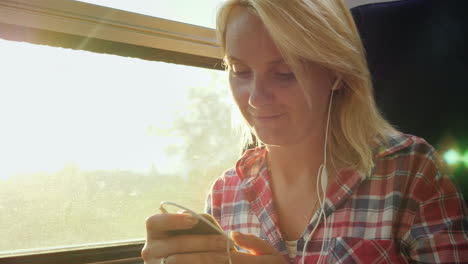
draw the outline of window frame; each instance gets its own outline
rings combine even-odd
[[[86,3],[69,0],[1,0],[0,5],[0,38],[8,40],[80,50],[126,56],[155,61],[160,61],[219,70],[224,70],[221,55],[221,50],[217,41],[214,29],[197,26]],[[143,263],[141,256],[144,240],[106,243],[39,250],[34,249],[12,252],[0,257],[0,264],[32,263],[37,264],[45,263],[50,264],[104,264],[117,263],[124,264]]]
[[[207,28],[130,12],[71,0],[1,0],[0,5],[0,38],[9,40],[26,42],[103,53],[134,57],[144,59],[222,70],[221,50],[217,41],[214,29]]]
[[[0,263],[3,264],[82,264],[110,264],[114,263],[123,264],[130,264],[143,263],[140,252],[144,245],[144,241],[140,240],[132,241],[113,243],[98,244],[83,246],[68,247],[33,251],[29,251],[19,252],[0,258]]]

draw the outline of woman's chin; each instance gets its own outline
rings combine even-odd
[[[298,140],[293,140],[296,138],[289,136],[285,135],[281,135],[269,133],[261,133],[257,134],[258,139],[264,144],[270,146],[283,146],[294,145],[300,142],[296,141]]]

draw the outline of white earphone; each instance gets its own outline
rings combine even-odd
[[[339,84],[341,80],[340,78],[337,78],[334,83],[331,89],[330,101],[329,101],[325,133],[324,152],[324,162],[319,168],[317,175],[317,181],[316,188],[319,201],[320,205],[320,214],[316,224],[313,229],[309,234],[304,244],[302,255],[302,264],[306,263],[305,262],[305,253],[307,245],[318,226],[322,217],[323,217],[324,221],[324,242],[327,228],[325,212],[325,205],[326,191],[328,183],[327,162],[327,150],[328,134],[330,119],[331,108],[333,100],[333,95]],[[175,203],[165,201],[160,203],[160,210],[164,213],[168,212],[164,209],[164,205],[171,205],[185,210],[192,215],[202,221],[206,222],[206,224],[210,225],[213,229],[218,230],[218,228],[207,220],[202,217],[195,212],[185,207]],[[227,239],[227,244],[226,246],[229,262],[231,264],[232,262],[230,254],[229,239]],[[323,248],[325,243],[322,241],[322,247],[320,251],[320,255],[317,264],[321,260]],[[324,197],[320,197],[319,193],[319,181],[323,196]],[[221,234],[227,236],[224,232],[218,232]]]
[[[318,226],[322,217],[324,222],[324,237],[322,242],[322,246],[319,257],[317,263],[320,263],[321,258],[326,234],[327,226],[325,211],[325,207],[326,191],[328,183],[327,162],[327,147],[329,126],[330,120],[331,108],[333,100],[334,92],[338,89],[338,85],[341,83],[341,78],[337,78],[332,86],[330,98],[328,107],[326,127],[325,131],[324,152],[323,164],[319,168],[317,175],[317,182],[316,187],[317,195],[319,200],[320,208],[320,214],[316,224],[311,232],[310,232],[305,241],[302,253],[302,264],[306,263],[305,262],[305,254],[307,247],[307,245]],[[319,193],[319,180],[321,189],[324,197],[320,197]]]

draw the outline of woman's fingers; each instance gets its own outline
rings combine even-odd
[[[146,264],[158,263],[161,259],[166,257],[166,263],[191,263],[195,264],[200,263],[207,264],[211,263],[216,264],[229,263],[226,250],[231,247],[232,243],[225,235],[169,235],[167,231],[188,229],[192,228],[199,220],[189,214],[158,214],[148,217],[146,221],[147,235],[147,240],[142,251],[142,256]],[[232,237],[235,243],[242,248],[248,250],[251,254],[235,252],[231,252],[232,263],[237,264],[247,264],[251,263],[264,264],[285,264],[284,260],[281,254],[271,245],[267,242],[253,235],[233,232]]]
[[[218,251],[222,251],[226,252],[228,244],[226,236],[222,235],[186,235],[182,236],[175,236],[169,237],[155,242],[155,246],[160,248],[158,249],[165,252],[165,256],[174,254],[178,253],[182,253]]]
[[[189,214],[175,214],[165,213],[163,214],[158,214],[148,217],[146,221],[147,235],[147,239],[144,247],[141,253],[142,257],[146,264],[158,263],[157,261],[164,257],[173,258],[176,256],[183,255],[188,253],[203,252],[203,257],[208,251],[215,255],[225,253],[226,254],[227,248],[234,244],[224,235],[172,235],[167,231],[191,229],[199,220]],[[196,255],[195,253],[192,257]]]
[[[201,252],[226,252],[228,244],[227,243],[227,237],[223,235],[182,235],[178,236],[172,236],[155,240],[150,243],[146,243],[142,251],[142,255],[143,259],[155,259],[182,253]],[[231,241],[229,245],[233,244]]]
[[[226,252],[197,252],[199,253],[194,253],[178,254],[167,257],[165,263],[168,264],[229,264],[229,257]],[[283,264],[287,263],[283,257],[281,256],[268,255],[256,256],[247,253],[231,252],[231,259],[233,264]],[[149,262],[144,264],[153,264]]]
[[[172,236],[152,241],[152,243],[147,243],[142,253],[143,258],[146,264],[152,264],[152,261],[167,257],[165,263],[192,264],[220,264],[229,263],[229,257],[226,251],[227,243],[227,238],[222,235],[183,235],[179,236]],[[283,256],[271,245],[267,242],[253,235],[247,234],[242,234],[238,232],[233,232],[232,237],[237,245],[249,251],[251,253],[245,253],[230,251],[231,259],[233,264],[285,264],[286,262]]]
[[[179,230],[188,229],[194,226],[198,221],[198,219],[189,214],[156,214],[151,216],[146,219],[147,240],[151,240],[168,237],[167,231],[174,230]]]
[[[194,253],[180,254],[169,256],[164,263],[169,264],[229,264],[227,252],[203,252],[201,253]]]
[[[231,252],[231,259],[233,264],[287,264],[286,260],[280,255],[267,255],[255,256],[247,253],[235,252]]]
[[[271,244],[254,235],[250,234],[245,234],[235,231],[231,232],[231,237],[236,244],[240,247],[247,250],[254,255],[281,255]]]

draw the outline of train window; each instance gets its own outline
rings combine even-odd
[[[76,0],[79,1],[118,9],[137,13],[186,23],[211,28],[215,28],[215,14],[217,6],[220,4],[221,0],[205,0],[201,1],[183,0],[158,1],[150,0],[137,0],[139,1],[117,0],[110,1],[104,0]]]
[[[146,217],[157,210],[160,200],[170,200],[202,212],[206,193],[214,179],[235,162],[240,148],[239,137],[232,133],[230,122],[231,100],[224,72],[200,68],[98,53],[10,41],[0,39],[0,71],[2,75],[0,91],[0,118],[1,122],[0,141],[0,197],[1,223],[0,232],[3,238],[14,237],[0,240],[0,256],[13,252],[120,241],[145,239],[144,221]]]

